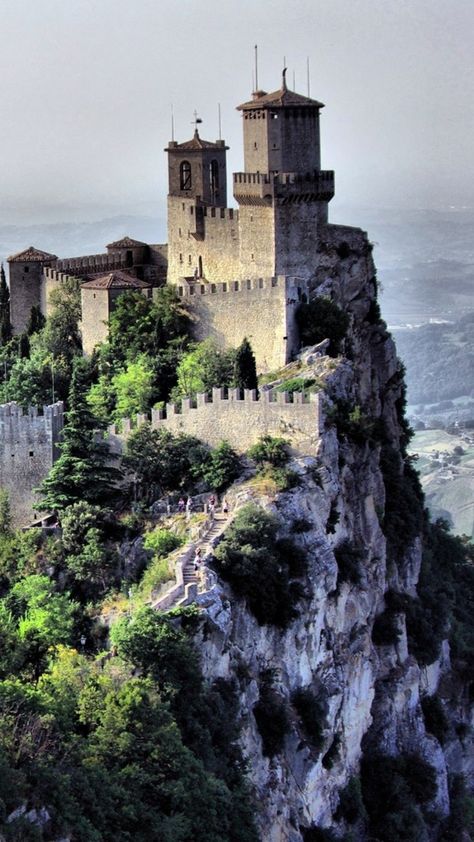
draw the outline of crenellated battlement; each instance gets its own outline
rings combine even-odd
[[[320,170],[313,173],[259,173],[239,172],[233,174],[234,196],[240,204],[269,203],[276,199],[283,201],[329,201],[334,195],[334,171],[324,171]]]
[[[8,491],[15,525],[24,525],[35,518],[38,512],[34,491],[46,476],[58,454],[58,446],[64,424],[64,407],[61,401],[42,408],[41,414],[35,406],[25,410],[15,402],[0,405],[0,486]]]
[[[109,439],[113,449],[120,451],[124,440],[128,437],[133,429],[147,423],[151,424],[152,429],[166,429],[176,435],[182,433],[195,436],[214,448],[223,440],[227,440],[238,452],[244,452],[264,434],[289,437],[294,452],[309,455],[314,454],[320,437],[322,420],[321,401],[322,393],[290,393],[267,390],[257,395],[256,390],[247,390],[214,388],[211,394],[197,394],[195,399],[187,398],[182,400],[180,404],[168,403],[164,409],[152,410],[151,418],[141,414],[134,419],[124,418],[120,425],[109,426]]]
[[[126,258],[117,254],[113,256],[107,253],[96,254],[69,258],[57,259],[55,267],[58,271],[63,272],[68,271],[74,274],[74,270],[80,270],[81,275],[82,273],[91,274],[106,273],[117,270],[122,270],[127,268]]]
[[[176,287],[181,298],[188,298],[194,296],[224,295],[228,294],[239,293],[244,295],[249,292],[275,291],[278,296],[283,292],[290,292],[296,295],[294,303],[299,302],[307,287],[307,282],[303,279],[285,276],[276,276],[269,278],[254,278],[243,280],[235,280],[224,282],[212,283],[199,281],[191,282],[186,278],[179,279],[183,282]]]

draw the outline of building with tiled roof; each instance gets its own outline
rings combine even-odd
[[[43,251],[33,246],[31,246],[26,249],[7,258],[9,263],[16,262],[32,262],[49,263],[56,260],[57,256]]]
[[[83,350],[85,354],[90,355],[99,343],[106,341],[108,334],[108,321],[119,297],[128,292],[141,293],[147,297],[151,296],[151,284],[139,279],[124,271],[116,270],[81,284],[81,300],[82,318],[81,323]]]

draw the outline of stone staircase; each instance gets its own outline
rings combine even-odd
[[[226,528],[233,516],[228,513],[217,512],[209,522],[201,537],[187,545],[182,552],[176,563],[176,584],[167,592],[154,601],[150,606],[156,610],[167,610],[178,605],[190,604],[195,598],[199,592],[206,590],[206,580],[211,572],[206,568],[206,560],[212,555],[213,549],[217,540]],[[197,548],[201,548],[201,568],[198,572],[194,570],[194,560]]]

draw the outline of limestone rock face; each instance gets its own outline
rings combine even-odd
[[[439,662],[423,669],[408,652],[404,615],[397,615],[399,638],[395,645],[374,645],[372,632],[375,618],[385,609],[384,595],[389,588],[415,596],[421,557],[421,540],[415,539],[397,569],[387,563],[386,539],[380,525],[385,505],[385,488],[380,466],[380,444],[339,436],[330,416],[338,401],[344,400],[370,418],[383,421],[385,439],[399,453],[403,432],[400,422],[403,378],[393,342],[377,312],[375,272],[367,240],[361,231],[329,225],[314,272],[313,288],[316,295],[329,295],[351,314],[351,327],[344,354],[326,380],[328,422],[321,436],[317,457],[297,460],[293,466],[301,476],[298,487],[270,498],[242,487],[234,502],[238,505],[251,498],[280,517],[283,535],[290,535],[308,556],[308,571],[297,618],[285,630],[259,625],[243,602],[222,581],[200,599],[205,618],[198,640],[205,677],[233,678],[238,687],[242,725],[242,746],[261,811],[259,817],[262,842],[302,842],[304,828],[316,826],[345,830],[335,817],[340,791],[359,770],[362,753],[368,749],[386,755],[415,752],[436,770],[437,792],[431,808],[440,818],[448,813],[447,768],[472,772],[468,748],[455,739],[443,750],[437,740],[426,732],[419,695],[435,692],[450,668],[447,645]],[[286,703],[290,722],[282,753],[266,758],[253,711],[262,691],[262,677],[271,671],[273,691]],[[319,747],[308,738],[292,700],[295,690],[309,688],[325,705],[324,727]],[[362,561],[357,582],[339,574],[335,551],[345,543],[360,550]],[[306,531],[294,533],[291,525],[304,518]]]

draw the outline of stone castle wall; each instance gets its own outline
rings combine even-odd
[[[213,448],[226,439],[236,451],[243,453],[264,434],[290,438],[294,454],[315,455],[322,427],[321,393],[310,394],[296,393],[291,397],[286,393],[266,391],[257,399],[255,391],[245,389],[242,397],[239,390],[230,390],[227,398],[223,389],[214,388],[210,397],[204,394],[197,394],[195,407],[189,399],[183,400],[180,406],[168,404],[165,410],[152,410],[151,425],[153,429],[165,429],[176,435],[182,433],[195,436]],[[120,452],[132,428],[130,419],[123,419],[120,433],[115,425],[109,426],[109,442],[113,451]],[[147,422],[146,416],[140,414],[136,419],[137,427]]]
[[[170,196],[168,200],[168,282],[176,284],[182,276],[194,276],[195,269],[208,280],[215,281],[223,277],[239,277],[239,219],[237,210],[225,208],[200,206],[192,199]]]
[[[277,369],[286,364],[299,349],[295,319],[296,310],[306,291],[305,283],[279,275],[278,277],[241,280],[221,283],[188,283],[177,286],[178,293],[189,308],[193,319],[193,336],[199,341],[212,337],[220,347],[236,347],[247,337],[255,354],[258,372]]]
[[[48,318],[51,314],[52,308],[50,304],[50,295],[53,290],[60,288],[62,284],[68,281],[78,282],[77,276],[71,275],[50,267],[44,267],[43,269],[40,287],[40,308],[42,313]]]
[[[43,415],[38,414],[37,408],[30,408],[26,413],[15,402],[0,405],[0,486],[9,493],[13,521],[16,526],[24,525],[36,519],[38,512],[36,496],[33,491],[46,476],[58,454],[57,447],[63,427],[63,403],[59,402],[43,408]]]

